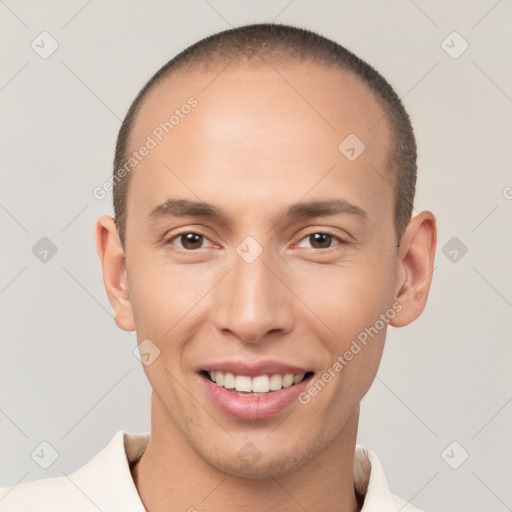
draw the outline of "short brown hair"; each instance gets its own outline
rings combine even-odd
[[[309,61],[346,70],[360,78],[372,92],[384,111],[392,130],[393,145],[388,164],[394,176],[395,200],[394,213],[394,224],[399,242],[411,217],[416,183],[417,160],[416,143],[410,119],[399,97],[391,86],[378,71],[341,45],[312,31],[287,25],[266,23],[249,25],[227,30],[207,37],[187,48],[160,68],[143,87],[131,105],[123,121],[118,135],[115,153],[113,177],[113,192],[115,217],[122,244],[125,246],[127,194],[131,174],[122,168],[128,157],[130,135],[137,115],[146,97],[153,88],[172,73],[181,70],[197,68],[210,69],[227,63],[262,62],[273,60],[296,60],[300,62]]]

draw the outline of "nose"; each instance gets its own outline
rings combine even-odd
[[[235,253],[233,266],[231,270],[215,289],[214,305],[212,313],[214,323],[219,330],[232,333],[245,343],[254,344],[261,343],[270,338],[290,332],[293,327],[293,295],[282,281],[286,281],[275,268],[276,264],[270,267],[264,252],[256,260],[249,263]]]

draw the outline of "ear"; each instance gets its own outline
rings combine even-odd
[[[399,250],[396,287],[395,292],[395,300],[401,304],[402,308],[390,321],[390,325],[397,327],[408,325],[419,317],[425,307],[433,276],[435,252],[437,243],[436,218],[430,211],[423,211],[412,218],[404,233]]]
[[[96,245],[98,254],[102,268],[103,280],[107,295],[113,309],[115,322],[118,327],[126,331],[135,331],[135,326],[127,282],[126,261],[124,253],[115,221],[112,217],[105,215],[98,219],[96,226]]]

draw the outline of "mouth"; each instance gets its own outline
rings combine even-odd
[[[263,374],[252,377],[247,375],[236,375],[230,372],[212,371],[202,370],[200,373],[213,383],[235,394],[245,396],[264,396],[271,393],[294,386],[308,379],[313,375],[312,371],[297,374],[289,373],[280,374],[276,373],[271,375]]]
[[[224,365],[220,367],[209,367],[198,371],[198,375],[206,393],[213,404],[224,414],[237,419],[253,421],[265,419],[280,413],[296,402],[299,395],[308,385],[315,372],[296,367],[280,365],[261,365],[257,366],[235,365]]]

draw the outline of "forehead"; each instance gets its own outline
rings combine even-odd
[[[128,197],[140,192],[152,194],[154,201],[166,201],[165,181],[169,180],[202,197],[214,190],[223,201],[222,193],[232,186],[246,185],[245,193],[256,199],[271,198],[275,191],[288,191],[292,195],[301,195],[332,167],[338,168],[322,182],[324,192],[340,180],[351,190],[363,195],[369,200],[379,173],[385,176],[391,141],[391,131],[383,110],[368,87],[352,74],[312,63],[271,63],[248,67],[222,66],[210,72],[195,70],[177,73],[167,78],[148,95],[133,125],[130,141],[131,151],[142,147],[150,136],[155,146],[138,166],[133,175]],[[344,142],[358,152],[364,147],[360,157],[352,161],[340,151]],[[322,187],[316,187],[315,191],[321,194]]]
[[[189,97],[196,98],[200,107],[195,110],[193,118],[201,117],[202,128],[209,130],[208,121],[224,119],[229,120],[230,126],[224,125],[224,129],[231,128],[235,133],[242,124],[265,128],[264,124],[295,121],[297,128],[305,127],[311,132],[316,131],[324,136],[330,131],[336,140],[348,129],[363,138],[367,147],[372,150],[379,144],[381,150],[386,151],[390,137],[390,130],[384,111],[366,84],[360,78],[349,72],[309,62],[292,63],[278,62],[250,65],[221,64],[210,71],[192,70],[175,72],[160,83],[148,94],[132,128],[131,141],[136,145],[161,123],[169,119],[175,109],[179,110]],[[228,119],[230,113],[237,113],[238,124],[232,117]],[[302,117],[302,123],[297,125],[297,117]],[[196,135],[205,135],[203,130]],[[194,128],[201,128],[197,122]],[[195,123],[193,119],[186,124]]]

